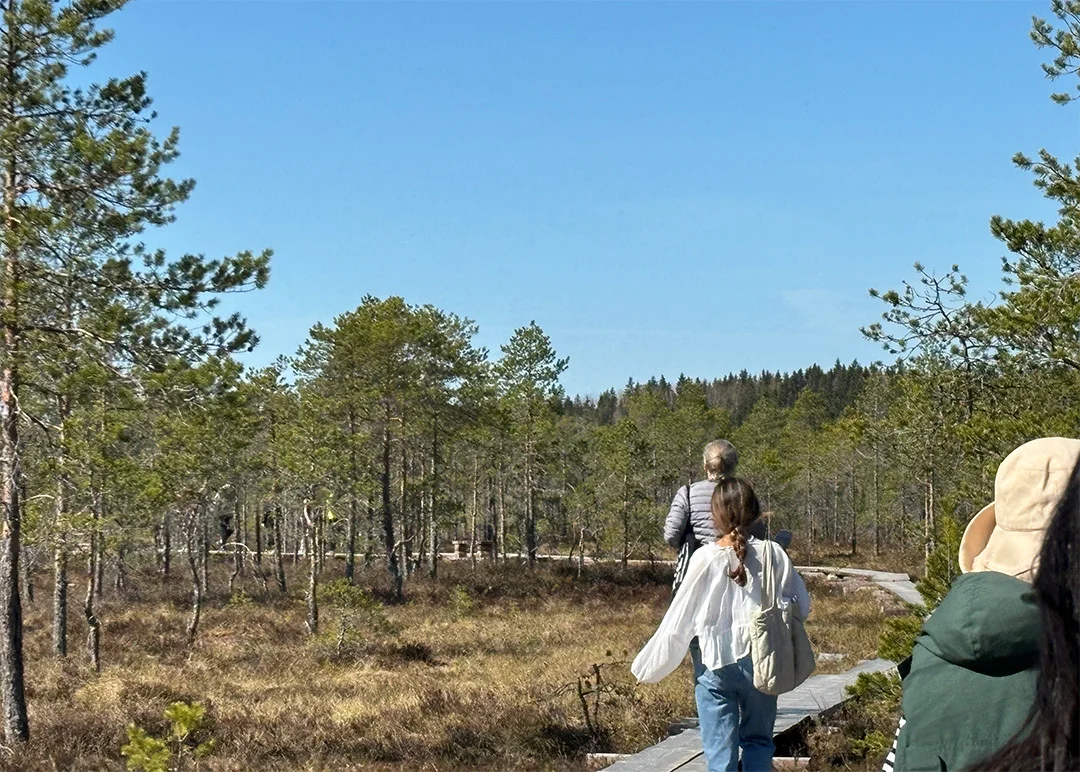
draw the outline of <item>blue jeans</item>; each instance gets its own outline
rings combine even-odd
[[[739,749],[742,749],[742,772],[771,772],[774,749],[773,731],[777,710],[777,697],[763,694],[754,688],[752,662],[749,655],[736,663],[711,671],[702,666],[699,647],[695,638],[690,647],[695,672],[695,691],[701,735],[709,772],[736,772],[739,768]]]

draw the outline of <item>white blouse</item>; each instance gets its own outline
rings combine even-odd
[[[737,566],[734,548],[709,544],[700,547],[693,553],[686,575],[656,632],[635,658],[630,670],[640,682],[656,683],[674,671],[682,660],[693,638],[698,637],[703,664],[711,670],[735,663],[750,653],[749,627],[751,615],[762,608],[761,587],[761,558],[766,542],[750,537],[745,561],[748,582],[741,588],[728,574]],[[810,600],[805,585],[783,548],[776,544],[769,546],[776,586],[780,588],[781,603],[795,602],[797,616],[804,621],[809,612]]]

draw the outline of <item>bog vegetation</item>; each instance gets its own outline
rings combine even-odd
[[[164,174],[178,151],[178,132],[155,135],[145,74],[76,88],[111,35],[101,25],[124,0],[4,0],[0,28],[0,364],[0,692],[4,737],[21,765],[83,721],[90,758],[117,758],[121,745],[159,765],[216,751],[201,738],[216,715],[216,736],[258,755],[265,748],[394,760],[406,753],[478,763],[527,747],[519,759],[542,759],[539,748],[582,749],[574,731],[596,738],[610,716],[588,700],[664,701],[670,713],[688,710],[683,691],[637,693],[604,672],[551,695],[544,662],[562,637],[580,648],[562,662],[581,667],[608,661],[599,652],[642,641],[663,602],[663,581],[635,563],[666,557],[657,527],[675,489],[697,471],[702,444],[721,435],[732,438],[777,527],[793,528],[805,553],[932,555],[987,496],[997,461],[1033,435],[1075,435],[1080,411],[1080,191],[1077,168],[1047,152],[1013,158],[1058,211],[1052,224],[994,216],[990,228],[1003,244],[1002,285],[994,303],[971,302],[958,266],[941,272],[917,264],[912,282],[880,293],[885,319],[863,331],[900,358],[894,364],[813,366],[803,371],[627,384],[594,400],[564,395],[558,381],[568,364],[538,324],[524,323],[496,353],[480,349],[468,317],[396,297],[363,297],[356,308],[311,329],[302,350],[263,369],[245,369],[234,357],[257,343],[254,332],[226,307],[229,293],[259,290],[269,279],[270,253],[246,252],[222,259],[169,255],[144,245],[147,231],[169,224],[194,185]],[[1069,107],[1079,63],[1080,3],[1053,1],[1050,22],[1035,19],[1031,38],[1051,55],[1045,72],[1068,85],[1053,100]],[[454,659],[469,651],[513,674],[513,721],[499,716],[487,677]],[[655,740],[662,715],[628,709],[613,748]],[[456,667],[467,692],[441,673],[387,689],[381,668]],[[285,714],[301,708],[322,717],[314,740],[283,739]],[[550,599],[537,560],[555,552],[574,561]],[[593,559],[610,559],[641,583],[599,592],[613,576]],[[415,717],[439,712],[461,716],[428,737]],[[465,558],[447,588],[440,553],[452,550]],[[272,708],[246,698],[260,683]],[[21,748],[38,730],[45,738],[37,751]]]

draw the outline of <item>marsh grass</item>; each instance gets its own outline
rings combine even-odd
[[[627,664],[661,619],[669,599],[669,568],[591,565],[579,580],[570,566],[541,566],[442,564],[438,581],[415,576],[407,586],[408,601],[394,606],[386,573],[376,568],[360,571],[356,582],[382,603],[386,624],[358,625],[343,646],[337,639],[337,611],[324,605],[321,635],[306,635],[301,568],[290,574],[290,593],[283,596],[248,577],[231,596],[226,591],[227,567],[215,570],[196,647],[184,648],[189,588],[181,576],[165,583],[150,571],[133,570],[123,598],[108,594],[101,606],[103,672],[93,673],[81,648],[86,626],[72,603],[69,657],[61,662],[50,655],[49,587],[39,583],[37,600],[26,608],[27,679],[32,738],[26,748],[0,756],[0,768],[7,770],[114,770],[123,768],[120,750],[133,723],[153,734],[168,731],[162,712],[173,701],[198,701],[206,704],[215,726],[216,753],[201,768],[215,770],[425,769],[430,770],[577,770],[589,751],[633,752],[664,737],[670,722],[694,714],[689,662],[658,686],[635,686]],[[843,595],[811,576],[815,607],[808,629],[819,650],[843,652],[854,660],[872,655],[883,613],[874,590]],[[605,684],[613,684],[587,727],[577,685],[596,663],[601,665]],[[339,564],[327,563],[326,582],[341,574]],[[71,597],[82,597],[81,579],[71,589]]]

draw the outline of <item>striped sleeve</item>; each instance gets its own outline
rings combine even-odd
[[[906,723],[905,719],[901,716],[897,730],[895,734],[893,744],[889,751],[882,768],[882,772],[894,772],[897,747],[900,731]]]

